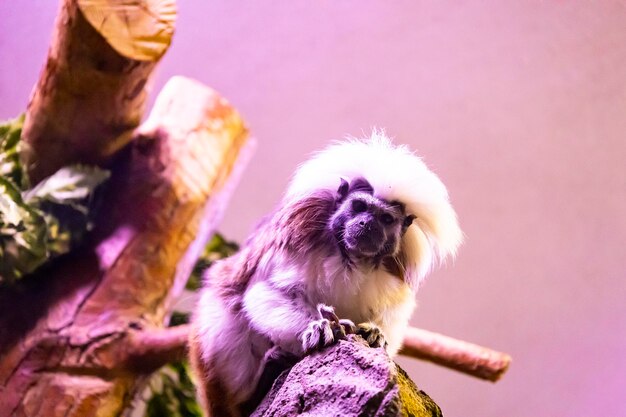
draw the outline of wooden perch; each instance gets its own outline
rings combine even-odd
[[[405,336],[403,345],[400,354],[410,357],[429,361],[445,367],[459,371],[475,377],[495,382],[504,374],[510,365],[511,359],[509,355],[470,343],[418,328],[409,327]],[[161,330],[156,333],[145,332],[136,334],[134,345],[140,347],[129,349],[135,355],[144,357],[139,363],[148,363],[155,367],[164,365],[171,361],[184,359],[187,342],[186,336],[190,330],[190,325],[183,325]]]
[[[142,373],[150,373],[158,369],[166,364],[176,360],[181,360],[186,356],[188,333],[189,329],[185,326],[178,326],[170,328],[144,331],[130,332],[125,343],[119,345],[118,365],[120,369],[129,370]]]
[[[400,354],[429,361],[473,376],[495,382],[504,374],[510,365],[511,359],[509,355],[467,342],[425,330],[410,327],[406,333]]]
[[[106,198],[90,241],[36,276],[19,283],[15,288],[0,288],[0,416],[30,416],[35,415],[77,417],[88,415],[119,415],[128,404],[142,379],[142,373],[151,371],[162,362],[158,355],[175,356],[181,340],[172,339],[172,331],[159,331],[168,316],[170,300],[180,293],[199,254],[218,221],[232,185],[247,160],[251,147],[244,124],[236,111],[213,91],[194,81],[176,77],[167,84],[157,100],[151,117],[135,133],[133,142],[116,157],[111,178],[105,190]]]
[[[140,123],[147,97],[146,84],[153,69],[170,44],[173,33],[176,14],[175,0],[62,0],[46,62],[28,105],[22,136],[22,157],[33,185],[63,166],[77,162],[101,164],[130,141],[133,131]]]

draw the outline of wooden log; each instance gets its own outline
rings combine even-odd
[[[228,195],[251,151],[252,142],[240,117],[230,105],[211,90],[193,81],[178,77],[170,81],[159,96],[151,117],[138,129],[130,146],[123,150],[113,165],[112,177],[106,191],[107,197],[91,239],[82,249],[58,261],[40,276],[24,280],[15,287],[0,290],[0,416],[118,416],[129,403],[141,379],[176,352],[176,339],[171,332],[159,333],[167,317],[171,300],[180,292],[198,255],[219,219]],[[172,349],[164,360],[158,356],[167,349]]]
[[[21,155],[33,185],[65,165],[77,162],[101,164],[129,141],[143,114],[147,96],[146,85],[156,64],[171,42],[176,14],[175,0],[62,0],[46,62],[28,105],[22,136],[23,145]]]

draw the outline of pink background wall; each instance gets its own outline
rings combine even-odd
[[[181,0],[178,33],[156,76],[155,91],[174,73],[195,77],[222,92],[243,114],[261,144],[236,194],[222,229],[231,238],[242,239],[255,221],[274,206],[296,165],[330,139],[366,131],[372,126],[386,127],[389,133],[419,151],[448,186],[468,239],[455,263],[434,274],[418,296],[420,305],[413,324],[510,352],[515,359],[508,375],[495,386],[416,360],[400,359],[420,387],[433,396],[449,416],[626,416],[626,165],[626,5],[622,2],[449,2],[398,2],[328,1],[239,2]],[[0,2],[0,119],[22,112],[45,56],[56,7],[55,1]]]

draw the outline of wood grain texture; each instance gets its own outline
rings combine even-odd
[[[120,55],[137,60],[153,61],[157,60],[165,53],[169,46],[172,38],[176,16],[176,0],[77,0],[78,6],[86,19],[106,40],[109,45],[117,51]]]
[[[178,77],[169,82],[157,100],[153,114],[135,133],[133,142],[117,155],[112,167],[113,173],[105,191],[104,203],[91,238],[83,247],[16,287],[0,288],[0,416],[108,416],[120,414],[129,403],[137,387],[148,373],[165,362],[158,355],[169,347],[176,353],[176,334],[162,331],[172,298],[180,292],[198,253],[220,218],[226,196],[232,189],[230,174],[240,172],[239,152],[249,153],[247,130],[237,112],[215,92],[193,81]]]
[[[107,8],[85,0],[62,0],[46,62],[28,105],[24,126],[21,155],[33,184],[50,175],[62,166],[77,162],[100,164],[108,160],[111,155],[128,143],[144,112],[147,96],[146,85],[153,70],[170,43],[175,24],[175,8],[173,0],[159,2],[164,6],[159,8],[153,6],[154,1],[109,0]]]

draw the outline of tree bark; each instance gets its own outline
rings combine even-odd
[[[507,370],[511,362],[511,357],[507,354],[468,342],[415,327],[409,327],[406,332],[400,354],[406,356],[427,361],[482,379],[497,382]],[[151,357],[158,358],[170,358],[161,362],[183,360],[186,354],[187,340],[184,335],[190,333],[190,325],[183,325],[152,335],[146,335],[138,342],[142,347],[142,351],[149,352]]]
[[[177,77],[168,83],[158,98],[151,116],[135,133],[133,142],[116,157],[111,178],[104,192],[106,198],[90,240],[80,249],[60,259],[49,268],[11,288],[0,288],[0,416],[110,416],[120,414],[128,404],[143,377],[169,360],[178,351],[175,332],[162,330],[172,300],[182,289],[191,269],[224,209],[224,200],[230,192],[236,179],[252,148],[245,127],[237,112],[213,91],[193,81]]]
[[[175,0],[62,0],[46,62],[28,105],[22,136],[21,155],[33,185],[63,166],[77,162],[100,164],[128,143],[143,114],[147,96],[146,84],[153,69],[170,44],[173,33],[176,14]]]
[[[498,381],[507,370],[511,362],[511,357],[507,354],[474,344],[422,329],[410,327],[405,334],[404,341],[400,354],[432,362],[439,365],[465,373],[472,376],[494,382]]]

